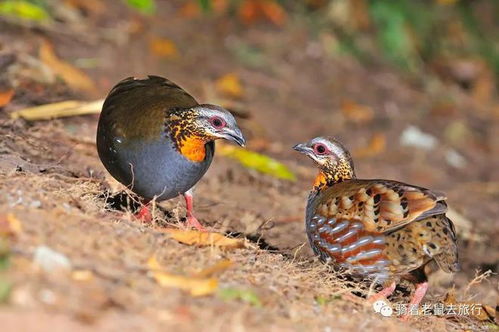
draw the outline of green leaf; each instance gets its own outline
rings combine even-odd
[[[126,3],[131,7],[136,9],[141,12],[145,14],[151,14],[155,13],[156,5],[154,0],[125,0]]]
[[[4,278],[5,277],[0,277],[0,303],[4,303],[7,301],[11,291],[12,287],[12,283]]]
[[[380,45],[386,54],[391,60],[400,65],[408,68],[414,64],[416,54],[414,45],[408,29],[407,12],[404,1],[396,2],[384,0],[371,2],[370,9],[371,14],[376,24],[378,30],[377,35]]]
[[[198,0],[199,5],[203,11],[204,13],[210,12],[212,7],[211,0]]]
[[[2,271],[6,270],[9,266],[10,249],[6,239],[0,237],[0,271]]]
[[[322,296],[317,296],[315,299],[318,305],[323,306],[328,304],[336,300],[341,299],[341,295],[333,295],[335,296],[330,296],[326,297]]]
[[[248,303],[256,307],[262,307],[262,304],[258,296],[254,291],[250,290],[246,290],[228,287],[229,288],[223,288],[218,291],[218,296],[222,299],[226,301],[233,300],[240,300],[244,302]]]
[[[219,147],[220,154],[238,161],[246,168],[253,169],[261,173],[270,175],[277,178],[293,181],[297,180],[296,179],[295,175],[283,164],[270,157],[235,146],[223,145]]]
[[[17,0],[7,0],[5,1],[0,1],[0,15],[16,17],[22,19],[34,21],[44,21],[49,19],[49,15],[46,10],[42,7],[28,1]]]

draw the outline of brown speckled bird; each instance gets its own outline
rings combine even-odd
[[[331,137],[317,137],[306,143],[295,145],[294,149],[310,157],[317,165],[320,170],[309,197],[306,212],[306,231],[312,248],[322,261],[331,263],[346,270],[354,276],[369,278],[385,287],[381,292],[370,298],[371,301],[392,294],[399,279],[406,279],[416,283],[416,288],[410,304],[418,305],[427,291],[427,279],[423,267],[433,259],[444,272],[454,272],[459,270],[455,230],[452,221],[445,216],[447,208],[444,195],[424,188],[395,181],[375,179],[364,180],[356,179],[353,163],[350,154],[340,142]]]
[[[204,230],[193,214],[192,189],[205,173],[212,162],[215,148],[214,140],[223,138],[244,146],[245,140],[231,113],[219,106],[207,104],[198,104],[196,100],[184,90],[169,80],[154,75],[144,79],[128,78],[121,81],[111,90],[104,103],[97,128],[97,148],[100,159],[111,175],[138,195],[147,202],[153,199],[160,201],[170,199],[180,195],[184,196],[187,209],[187,224],[200,230]],[[147,206],[138,213],[146,219],[151,218]]]

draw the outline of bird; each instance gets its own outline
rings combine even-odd
[[[367,299],[372,302],[391,295],[400,281],[405,280],[417,284],[409,306],[418,306],[427,292],[428,280],[424,267],[431,262],[436,262],[443,271],[450,273],[459,271],[457,240],[454,225],[446,215],[447,207],[445,194],[421,187],[392,180],[376,179],[357,179],[352,158],[349,152],[338,139],[328,136],[320,136],[294,146],[293,149],[311,158],[319,169],[307,202],[305,223],[308,240],[314,252],[322,262],[330,264],[356,278],[371,280],[374,284],[383,286],[382,290]]]
[[[245,139],[232,114],[220,106],[208,104],[199,104],[190,94],[173,82],[163,77],[150,75],[145,78],[128,77],[113,87],[106,98],[98,122],[96,138],[96,144],[99,157],[107,171],[117,180],[139,196],[145,204],[138,215],[150,221],[151,215],[147,205],[152,200],[161,201],[184,195],[187,213],[187,225],[202,231],[206,231],[194,215],[193,202],[193,188],[207,171],[213,159],[215,151],[214,140],[225,139],[241,146],[245,146]]]

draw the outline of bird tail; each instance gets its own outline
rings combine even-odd
[[[439,252],[433,256],[434,259],[442,270],[448,273],[460,271],[460,265],[458,261],[458,256],[457,239],[454,226],[451,220],[442,214],[438,220],[437,225],[442,228],[439,233],[444,237],[440,242],[441,246]]]

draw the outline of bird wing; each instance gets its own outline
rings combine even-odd
[[[108,121],[113,131],[115,136],[131,138],[137,137],[144,139],[159,137],[163,129],[165,116],[168,111],[174,108],[179,109],[186,109],[198,105],[197,101],[189,94],[179,86],[167,79],[156,76],[149,76],[144,79],[139,79],[131,77],[125,79],[118,83],[110,92],[104,103],[101,117],[102,121]]]
[[[147,102],[147,97],[153,97],[156,99],[162,100],[164,105],[170,105],[170,107],[187,108],[198,105],[195,99],[183,89],[168,79],[162,77],[149,75],[146,79],[140,79],[133,77],[129,77],[119,82],[110,92],[105,102],[113,103],[115,97],[119,97],[121,102],[128,105],[130,101],[132,102],[137,99],[141,99],[145,102]]]
[[[308,216],[317,215],[341,219],[361,221],[366,231],[377,233],[386,233],[394,231],[411,222],[427,218],[431,216],[443,214],[447,211],[446,199],[445,195],[424,188],[390,180],[358,180],[354,179],[336,184],[319,192],[313,199],[309,207]]]

